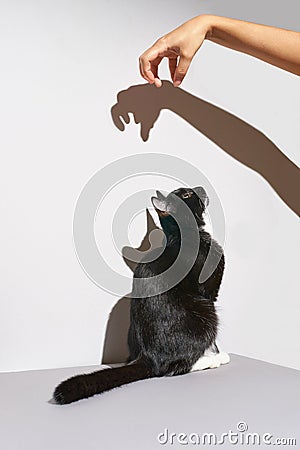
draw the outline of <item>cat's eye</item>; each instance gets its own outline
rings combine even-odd
[[[182,198],[185,199],[190,198],[192,195],[192,193],[188,192],[183,194],[182,193]]]

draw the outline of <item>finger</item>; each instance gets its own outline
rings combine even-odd
[[[179,59],[178,65],[175,71],[174,78],[174,85],[175,87],[179,86],[182,82],[187,72],[191,62],[191,58],[181,55]]]
[[[157,88],[160,88],[162,86],[162,82],[159,78],[155,78],[154,83]]]
[[[151,59],[146,56],[147,55],[142,55],[140,58],[140,71],[143,78],[150,83],[153,84],[155,78],[151,68]]]
[[[174,77],[177,65],[177,58],[169,58],[169,68],[172,81],[174,81]]]
[[[146,76],[144,73],[143,65],[142,64],[141,59],[139,62],[139,68],[141,76],[148,82],[152,84],[153,84],[154,81],[151,81],[150,77],[149,79],[149,74]]]
[[[145,65],[143,66],[142,62],[140,60],[140,66],[139,64],[140,69],[140,73],[143,78],[151,84],[155,84],[156,87],[161,87],[162,83],[157,74],[158,72],[158,66],[162,59],[162,57],[155,59],[155,63],[149,61],[150,67],[149,65],[150,69],[148,71],[144,69]]]
[[[141,122],[139,118],[138,119],[138,114],[135,112],[133,112],[133,117],[135,124],[139,124],[137,123]]]
[[[158,56],[154,61],[151,61],[151,70],[154,76],[154,83],[156,87],[161,87],[162,83],[158,75],[158,67],[163,58],[162,56]]]
[[[121,115],[120,114],[118,111],[118,108],[115,107],[118,105],[114,105],[111,109],[111,113],[112,119],[115,125],[120,131],[124,131],[125,127],[123,123],[120,118]]]
[[[140,134],[143,141],[144,142],[146,142],[148,140],[151,128],[152,128],[153,124],[149,123],[145,122],[141,122]]]
[[[153,62],[155,67],[155,61],[159,61],[156,65],[158,68],[158,65],[161,60],[159,55],[165,50],[161,45],[157,44],[153,46],[145,52],[143,53],[139,59],[140,65],[140,71],[143,78],[150,83],[153,84],[155,80],[155,75],[153,74],[151,64],[152,66]]]
[[[120,113],[120,118],[122,118],[126,124],[129,124],[130,120],[129,115],[128,113],[124,111],[121,115]]]
[[[154,81],[155,85],[159,84],[160,81],[158,75],[158,67],[160,63],[163,58],[160,56],[159,55],[155,60],[151,61],[151,70],[153,74],[154,78]]]

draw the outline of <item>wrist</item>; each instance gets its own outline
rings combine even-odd
[[[157,90],[159,92],[160,100],[160,108],[162,109],[166,109],[172,111],[174,111],[181,95],[181,89],[172,85],[174,84],[167,80],[163,80],[163,83],[161,88]]]
[[[197,29],[202,33],[200,34],[204,35],[204,39],[208,39],[209,40],[213,35],[214,28],[218,18],[218,16],[216,16],[208,14],[204,14],[196,17],[191,20],[195,20],[197,24]]]
[[[220,16],[210,15],[202,15],[204,16],[199,16],[202,22],[202,27],[203,25],[205,34],[205,39],[209,40],[213,40],[216,36],[218,34],[218,30],[222,29],[222,25],[224,18]]]

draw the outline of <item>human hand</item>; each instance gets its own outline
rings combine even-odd
[[[169,62],[169,67],[171,78],[175,87],[180,85],[186,74],[193,58],[196,53],[201,46],[204,40],[210,32],[211,16],[205,15],[200,15],[188,21],[174,30],[159,39],[147,50],[140,56],[139,60],[140,72],[143,78],[151,84],[155,84],[156,87],[161,87],[162,83],[158,75],[158,66],[164,57],[168,58]]]
[[[151,84],[161,88],[161,81],[158,75],[158,67],[164,57],[168,58],[171,77],[175,87],[179,86],[184,78],[195,54],[206,39],[223,46],[249,55],[300,76],[300,33],[295,31],[218,16],[210,15],[200,15],[190,20],[159,39],[139,57],[140,71],[143,78]]]

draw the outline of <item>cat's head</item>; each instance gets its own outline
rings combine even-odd
[[[169,194],[165,196],[158,191],[156,191],[158,197],[152,197],[151,200],[154,207],[159,217],[162,226],[164,230],[168,227],[168,231],[174,227],[178,227],[178,220],[184,226],[188,227],[192,226],[192,218],[194,217],[199,226],[204,226],[203,214],[209,202],[209,200],[205,190],[203,187],[196,187],[194,188],[180,188],[173,191]],[[191,211],[193,217],[189,214],[189,210]],[[190,208],[189,209],[188,211],[186,207]]]

